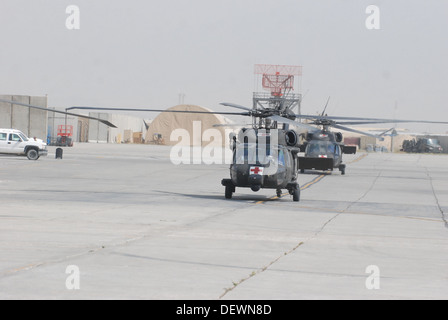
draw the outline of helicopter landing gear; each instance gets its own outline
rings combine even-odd
[[[292,184],[288,184],[288,190],[291,196],[292,195],[293,197],[293,201],[297,202],[300,201],[300,186],[296,183]]]
[[[339,164],[339,170],[341,173],[341,175],[345,175],[346,164],[345,166],[345,164],[341,164],[340,166]]]
[[[231,199],[233,194],[235,191],[235,187],[233,184],[231,179],[223,179],[222,181],[222,185],[225,186],[225,198],[227,199]]]
[[[231,186],[226,186],[225,189],[225,198],[227,199],[231,199],[233,194],[233,191]]]

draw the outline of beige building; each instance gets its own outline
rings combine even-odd
[[[218,136],[221,140],[221,145],[225,147],[229,139],[228,134],[234,130],[224,126],[231,122],[222,115],[201,113],[190,113],[162,112],[150,124],[146,134],[146,143],[154,144],[173,145],[179,145],[204,146],[217,141],[213,140]],[[206,108],[194,105],[179,105],[166,110],[177,111],[186,111],[213,112]]]

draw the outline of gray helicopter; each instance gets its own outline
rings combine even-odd
[[[331,144],[335,146],[330,156],[329,169],[337,167],[345,174],[345,164],[342,168],[342,152],[347,149],[342,143],[342,134],[329,132],[329,127],[379,137],[379,136],[359,131],[345,126],[359,124],[412,122],[448,124],[447,122],[422,121],[368,118],[316,116],[295,114],[287,104],[281,98],[273,100],[269,107],[255,105],[252,109],[232,103],[222,103],[223,105],[244,110],[244,112],[223,112],[141,109],[119,108],[78,107],[75,109],[112,111],[165,112],[207,114],[235,115],[252,117],[252,128],[242,128],[238,135],[230,135],[233,160],[230,166],[230,179],[224,179],[220,182],[225,188],[225,199],[231,199],[237,188],[250,188],[254,193],[262,189],[274,189],[279,198],[282,194],[282,190],[286,189],[292,196],[294,201],[300,201],[300,187],[297,181],[298,172],[305,168],[299,163],[307,161],[307,157],[299,157],[300,152],[308,148],[308,159],[313,159],[315,153],[311,152],[313,143],[319,141],[321,146],[323,142],[327,146]],[[110,127],[117,127],[113,124],[102,119],[11,101],[0,99],[1,102],[62,114],[70,115],[99,121]],[[308,137],[307,143],[301,143],[300,136]],[[295,119],[304,119],[311,122],[302,124]],[[323,127],[320,131],[315,125]],[[290,129],[291,125],[297,129]]]
[[[247,187],[257,192],[260,188],[276,188],[278,197],[281,193],[281,189],[286,189],[294,196],[294,188],[297,184],[297,172],[303,173],[307,170],[320,170],[324,171],[338,169],[344,176],[346,172],[346,166],[343,162],[343,154],[356,154],[357,150],[356,146],[348,146],[343,143],[343,134],[339,132],[332,132],[331,128],[342,130],[376,138],[383,141],[386,134],[395,128],[389,129],[379,134],[375,134],[355,129],[351,127],[357,125],[378,124],[415,123],[440,124],[448,124],[448,122],[373,118],[330,116],[324,114],[328,104],[328,100],[324,110],[319,116],[295,114],[288,108],[283,108],[280,102],[275,108],[269,109],[250,108],[230,103],[222,103],[227,106],[242,109],[247,111],[245,115],[249,115],[258,120],[253,122],[253,129],[242,128],[242,132],[253,132],[252,136],[259,135],[257,130],[271,128],[279,129],[278,140],[278,146],[286,149],[292,161],[292,166],[279,167],[279,174],[286,173],[286,183],[280,184],[279,175],[272,176],[278,183],[274,183],[267,177],[255,176],[248,166],[236,162],[238,158],[238,147],[245,148],[249,145],[240,138],[234,137],[235,160],[230,169],[231,179],[223,179],[222,183],[226,188],[226,198],[231,198],[236,187]],[[308,122],[304,123],[295,120],[304,120]],[[299,152],[305,154],[299,157]],[[289,129],[293,127],[300,130]],[[280,122],[284,125],[279,126]]]
[[[298,155],[300,151],[299,138],[299,132],[289,128],[291,122],[302,130],[313,129],[310,126],[293,121],[294,115],[289,108],[281,108],[281,103],[270,108],[258,107],[251,109],[231,103],[222,103],[223,105],[246,110],[242,115],[253,117],[252,128],[242,128],[238,135],[231,135],[231,147],[233,151],[233,160],[230,166],[230,179],[224,179],[220,182],[225,188],[225,198],[230,200],[237,188],[250,188],[254,193],[262,189],[274,189],[279,198],[282,194],[282,190],[286,189],[295,201],[300,201],[300,187],[297,181],[298,173]]]
[[[244,110],[246,112],[221,112],[145,109],[115,108],[83,107],[73,107],[66,109],[66,111],[74,109],[82,110],[158,112],[234,115],[238,115],[252,117],[253,121],[252,128],[241,130],[240,139],[235,136],[232,137],[233,159],[230,172],[231,179],[223,179],[222,183],[226,188],[225,196],[228,200],[235,191],[235,187],[250,188],[254,191],[258,191],[263,188],[275,189],[280,197],[283,189],[287,189],[292,196],[294,201],[300,201],[300,188],[297,182],[297,173],[299,145],[298,133],[293,130],[289,130],[287,122],[292,121],[295,125],[300,126],[297,122],[287,119],[295,116],[287,109],[283,109],[276,106],[272,108],[258,108],[252,109],[232,104],[224,104]],[[99,121],[107,126],[116,128],[115,125],[105,120],[73,113],[44,108],[28,104],[0,99],[0,101],[39,110],[81,117]],[[308,129],[312,127],[302,125]]]
[[[375,138],[384,141],[384,136],[390,131],[395,132],[393,127],[379,134],[375,134],[355,129],[351,127],[356,125],[377,124],[414,123],[448,124],[448,122],[413,120],[387,119],[374,118],[346,117],[329,116],[324,114],[329,101],[321,115],[316,116],[306,115],[295,115],[299,119],[306,119],[308,125],[317,126],[302,136],[303,142],[300,147],[302,152],[304,152],[304,156],[299,157],[299,167],[301,174],[308,170],[320,170],[324,171],[338,169],[344,176],[346,171],[346,166],[343,162],[343,154],[356,154],[357,149],[356,146],[348,146],[343,143],[343,134],[340,132],[332,132],[329,128],[335,128],[341,130]]]

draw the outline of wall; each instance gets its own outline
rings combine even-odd
[[[36,137],[45,141],[47,137],[47,111],[33,109],[23,106],[13,105],[9,103],[0,102],[0,128],[9,128],[16,129],[21,131],[30,137]],[[47,97],[36,97],[20,95],[0,95],[0,99],[9,100],[37,106],[47,108]]]
[[[376,138],[368,136],[360,136],[360,150],[366,150],[368,144],[369,145],[375,145],[378,141]],[[343,135],[348,137],[351,135],[349,134],[348,134]]]
[[[109,128],[109,143],[134,143],[133,138],[133,133],[142,132],[144,138],[146,134],[146,128],[142,118],[135,117],[126,115],[112,114],[110,119],[110,121],[119,128]],[[127,134],[130,134],[130,139],[127,138]]]
[[[89,127],[88,142],[91,143],[107,143],[109,139],[109,127],[102,123],[96,120],[90,120],[89,118]],[[110,115],[106,113],[97,113],[91,112],[88,116],[110,121]]]
[[[89,127],[88,142],[93,143],[125,143],[125,137],[129,134],[129,130],[133,133],[138,132],[142,132],[144,138],[146,133],[146,129],[142,118],[125,115],[102,113],[96,113],[90,112],[89,116],[107,120],[114,124],[118,128],[110,128],[103,124],[95,120],[89,120]],[[131,139],[130,143],[134,142]]]
[[[51,112],[48,112],[48,136],[47,136],[50,140],[51,142],[55,143],[57,139],[57,130],[59,125],[72,125],[74,130],[72,140],[74,142],[78,142],[78,138],[77,140],[78,134],[77,129],[78,119],[82,119],[80,118],[71,116],[67,116],[67,121],[65,115]]]

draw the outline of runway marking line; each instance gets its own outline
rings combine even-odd
[[[307,189],[314,185],[323,179],[327,175],[329,171],[326,171],[325,173],[318,176],[311,181],[307,183],[299,189],[302,191]],[[268,201],[275,200],[287,195],[289,195],[289,193],[284,193],[279,197],[275,196],[270,198],[266,200],[257,201],[255,204],[263,204]],[[362,160],[363,159],[368,156],[367,152],[347,164],[352,164]]]
[[[347,164],[352,164],[357,162],[363,159],[369,155],[370,154],[366,153],[364,154],[350,162]]]
[[[306,184],[299,189],[302,191],[309,188],[313,185],[317,183],[323,179],[326,175],[327,174],[322,174],[315,178],[311,181]],[[270,198],[267,200],[262,200],[255,203],[257,204],[262,204],[266,202],[271,200],[275,200],[287,195],[289,195],[289,193],[288,192],[283,194],[279,197],[275,196]]]

